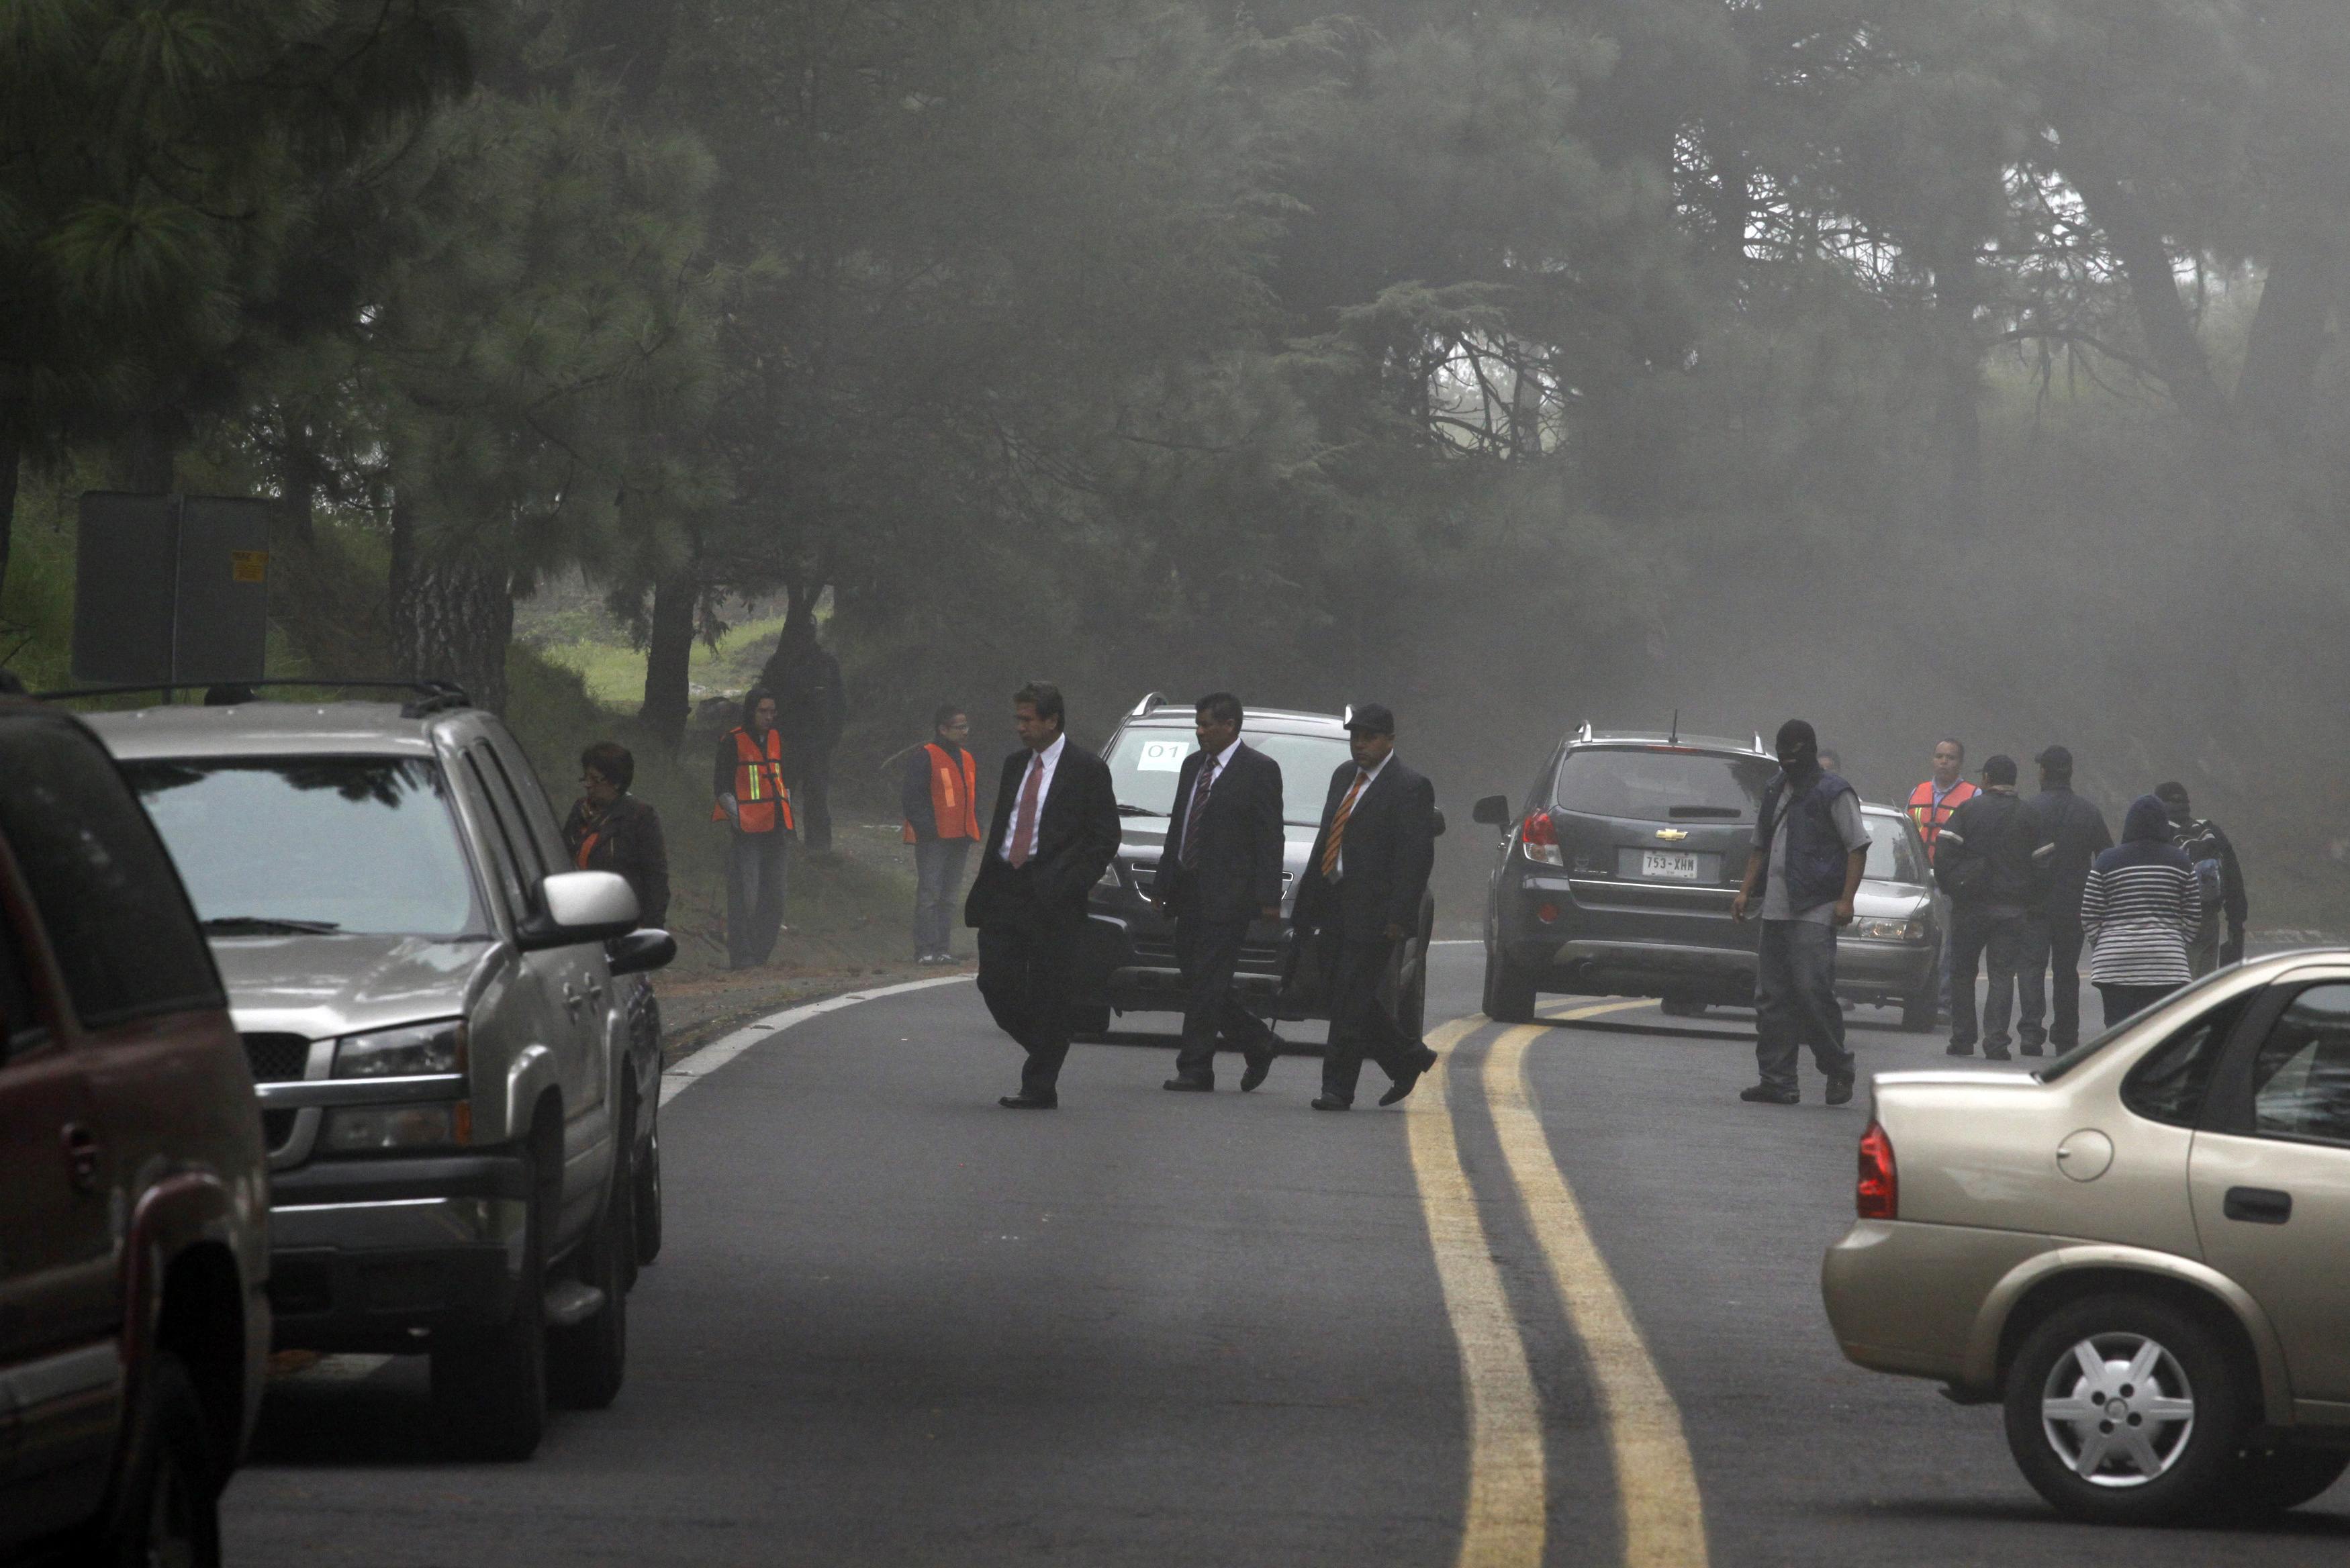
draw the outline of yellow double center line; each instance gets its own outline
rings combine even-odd
[[[1629,1568],[1703,1568],[1707,1556],[1701,1500],[1676,1407],[1550,1149],[1525,1075],[1526,1047],[1549,1032],[1538,1025],[1507,1029],[1489,1051],[1482,1085],[1511,1177],[1570,1324],[1585,1347],[1609,1434],[1626,1565]],[[1469,1406],[1470,1477],[1458,1568],[1537,1568],[1544,1559],[1548,1501],[1542,1410],[1521,1334],[1494,1262],[1474,1190],[1460,1158],[1442,1071],[1423,1079],[1409,1121],[1410,1152],[1442,1290],[1460,1352]],[[1474,1015],[1442,1026],[1428,1039],[1445,1056],[1488,1021]],[[1582,1019],[1642,1004],[1616,1002],[1556,1015]]]

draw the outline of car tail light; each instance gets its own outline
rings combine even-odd
[[[1539,863],[1564,867],[1565,860],[1555,828],[1547,812],[1537,811],[1529,814],[1521,825],[1520,844],[1527,858]]]
[[[1898,1180],[1894,1147],[1881,1125],[1872,1122],[1859,1140],[1855,1212],[1860,1220],[1898,1220]]]

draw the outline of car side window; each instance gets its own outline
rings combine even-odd
[[[543,861],[548,872],[571,869],[560,826],[549,797],[525,753],[510,742],[492,745],[489,754],[498,765],[522,812],[524,824],[540,850]]]
[[[486,821],[489,857],[509,912],[518,920],[529,912],[530,904],[515,841],[516,827],[510,820],[482,763],[477,751],[469,751],[463,761],[474,802]]]
[[[140,1016],[183,1009],[225,1005],[215,969],[173,867],[156,833],[109,757],[80,731],[59,722],[27,722],[0,725],[0,823],[56,952],[75,1012],[86,1028],[101,1028]]]
[[[2189,1128],[2198,1124],[2215,1068],[2251,998],[2246,995],[2205,1012],[2146,1054],[2126,1076],[2120,1092],[2127,1109],[2150,1120]]]
[[[2293,998],[2262,1041],[2252,1064],[2253,1130],[2259,1134],[2350,1144],[2350,982],[2314,985]]]

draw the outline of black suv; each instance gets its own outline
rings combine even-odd
[[[1535,779],[1523,815],[1513,821],[1505,796],[1486,796],[1473,807],[1474,820],[1508,830],[1491,884],[1485,930],[1484,1012],[1498,1021],[1531,1020],[1538,992],[1662,997],[1675,1012],[1752,1001],[1758,928],[1732,923],[1730,906],[1743,877],[1762,794],[1779,768],[1758,737],[1752,742],[1669,733],[1596,732],[1587,724],[1555,749]]]

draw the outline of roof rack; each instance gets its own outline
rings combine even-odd
[[[1155,712],[1166,701],[1163,692],[1153,691],[1143,697],[1129,711],[1129,717],[1144,717]]]
[[[1586,719],[1581,725],[1577,737],[1578,742],[1588,742],[1595,739],[1593,724]]]
[[[206,693],[206,706],[226,706],[251,700],[254,693],[263,689],[322,687],[409,691],[417,695],[400,708],[403,718],[421,718],[435,712],[473,706],[468,693],[452,680],[431,679],[415,680],[349,679],[307,677],[282,677],[244,681],[193,681],[109,685],[63,689],[32,694],[40,701],[56,701],[150,692],[166,693],[200,690]]]

